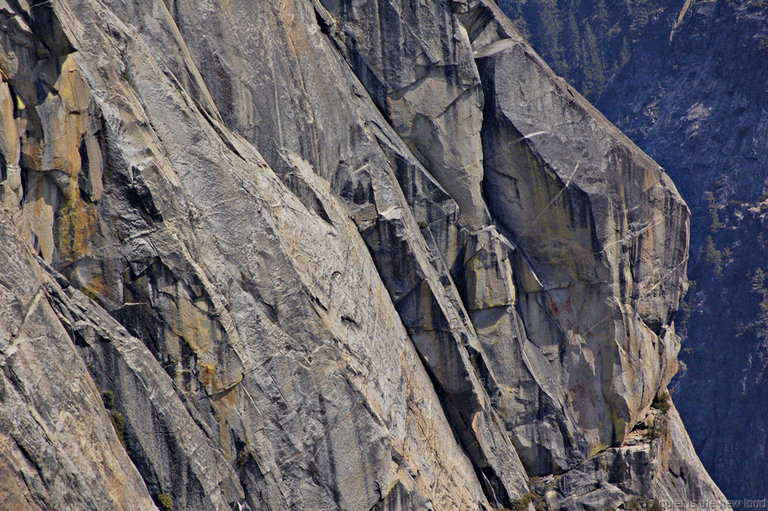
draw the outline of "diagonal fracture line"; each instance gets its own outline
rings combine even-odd
[[[580,164],[580,159],[576,164],[573,171],[567,180],[563,189],[558,192],[547,204],[542,210],[529,224],[529,228],[524,231],[524,234],[528,232],[540,218],[550,207],[553,203],[557,201],[565,192],[570,184],[572,180],[576,175],[578,171]]]
[[[544,130],[536,132],[535,132],[521,137],[513,141],[513,143],[519,142],[525,140],[530,139],[534,137],[546,134],[550,134],[548,130]]]

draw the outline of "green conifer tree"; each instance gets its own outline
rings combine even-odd
[[[601,91],[605,81],[604,70],[602,64],[602,60],[599,46],[591,26],[587,23],[584,30],[583,47],[583,59],[584,81],[583,92],[587,97],[592,99],[598,95]]]

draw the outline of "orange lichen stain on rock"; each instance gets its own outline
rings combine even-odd
[[[219,406],[226,407],[236,407],[238,400],[238,390],[239,384],[238,384],[222,392],[216,393],[213,399],[215,404]]]
[[[69,187],[56,216],[56,228],[57,232],[56,247],[60,259],[67,263],[71,263],[91,254],[94,240],[98,232],[98,214],[97,207],[84,201],[77,190],[77,174],[74,174],[70,182],[75,181]]]
[[[51,262],[54,249],[53,224],[55,212],[58,206],[59,194],[52,180],[43,173],[30,173],[27,197],[22,207],[21,229],[23,234],[46,261]]]
[[[216,372],[215,367],[213,363],[206,363],[198,360],[198,365],[200,368],[199,377],[202,383],[211,394],[215,393],[215,376]]]
[[[196,376],[210,396],[239,382],[242,377],[242,373],[230,371],[227,367],[216,367],[217,351],[225,334],[216,317],[212,315],[210,302],[204,298],[193,298],[188,288],[183,284],[178,282],[174,285],[167,286],[165,293],[172,303],[169,320],[166,324],[166,338],[176,339],[179,344],[186,344],[194,354],[197,364],[201,369]]]
[[[87,105],[91,99],[91,95],[90,90],[81,73],[75,60],[74,56],[71,54],[66,56],[61,66],[61,70],[58,79],[54,85],[58,92],[63,102],[67,105],[74,106]]]
[[[78,176],[83,172],[80,146],[88,126],[88,110],[92,99],[88,88],[71,54],[62,60],[59,74],[43,104],[34,107],[40,115],[40,133],[24,136],[21,142],[22,164],[30,173],[23,207],[22,229],[36,245],[43,258],[52,262],[56,250],[56,257],[67,266],[91,254],[93,240],[98,230],[98,217],[96,207],[87,203],[81,198],[78,186]],[[91,291],[97,294],[102,291],[103,282],[98,277]]]

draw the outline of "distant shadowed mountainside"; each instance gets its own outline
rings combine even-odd
[[[591,101],[595,101],[602,91],[608,78],[631,59],[633,49],[645,35],[649,23],[671,3],[663,0],[500,0],[499,5],[556,73],[567,78],[572,85]]]
[[[503,3],[509,13],[519,16],[538,52],[557,56],[572,67],[553,61],[554,67],[593,98],[602,112],[663,166],[675,182],[692,211],[689,274],[691,288],[676,320],[683,339],[681,371],[672,385],[676,401],[702,461],[729,498],[753,498],[768,496],[768,472],[764,470],[768,440],[768,409],[764,404],[768,391],[768,231],[768,185],[768,3],[761,1],[676,1],[667,6],[647,2],[648,17],[608,3],[608,31],[593,31],[602,18],[598,2],[590,3],[539,1]],[[568,45],[566,36],[571,17],[578,20],[577,26],[590,26],[598,41],[598,55],[604,58],[605,84],[596,89],[599,79],[587,80],[595,68],[586,64],[594,55],[589,45]],[[628,41],[629,52],[616,53],[617,41]]]

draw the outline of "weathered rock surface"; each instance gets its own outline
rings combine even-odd
[[[614,508],[628,501],[625,495],[638,495],[634,502],[641,507],[651,506],[656,501],[667,507],[678,505],[691,509],[708,509],[719,506],[725,502],[722,493],[708,481],[708,476],[696,454],[676,410],[672,408],[667,411],[651,410],[641,425],[627,436],[623,446],[609,448],[566,473],[556,481],[541,481],[542,492],[558,505],[568,509],[597,509]]]
[[[21,397],[3,394],[1,409],[40,415],[31,431],[44,431],[52,457],[37,462],[18,433],[2,446],[3,502],[94,509],[166,507],[177,509],[478,509],[519,506],[529,492],[542,490],[551,508],[585,509],[618,504],[634,497],[694,501],[723,498],[698,462],[674,410],[654,441],[641,434],[655,396],[663,391],[676,368],[677,341],[672,319],[685,285],[688,210],[662,170],[547,68],[491,2],[264,2],[134,2],[69,0],[36,5],[3,3],[0,99],[2,229],[7,252],[0,252],[4,373]],[[18,347],[16,329],[37,331],[23,349],[65,346],[67,355],[40,360]],[[74,408],[79,430],[53,415],[61,407]],[[592,479],[612,483],[605,494],[589,490]],[[43,472],[42,483],[30,483],[28,462]],[[529,477],[549,477],[557,489],[539,487]],[[73,482],[66,488],[45,475],[45,469]],[[595,460],[604,458],[620,468],[608,473]],[[78,386],[64,386],[75,367]]]
[[[2,443],[0,467],[0,499],[5,509],[44,509],[87,508],[132,509],[154,506],[142,478],[121,446],[103,405],[100,393],[50,300],[47,286],[55,285],[20,238],[15,227],[5,212],[0,212],[2,277],[0,311],[0,362],[2,366],[0,422]]]

